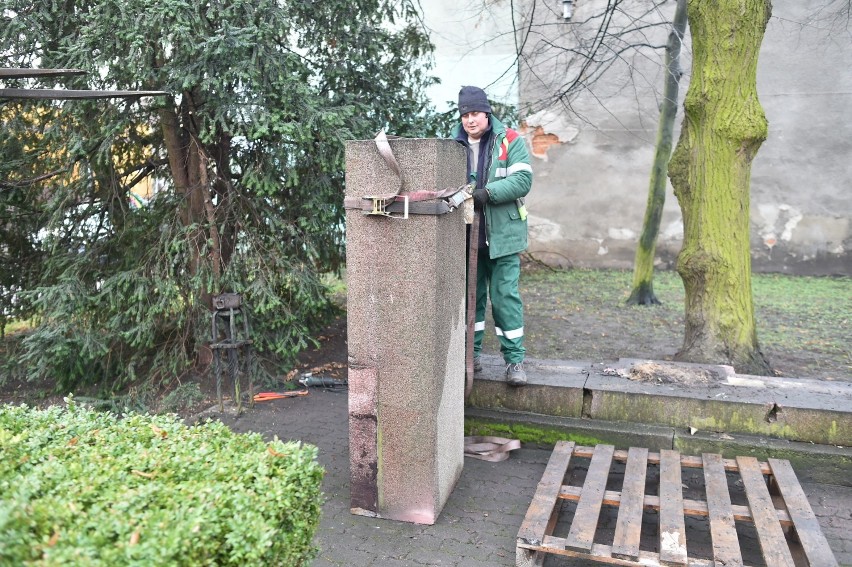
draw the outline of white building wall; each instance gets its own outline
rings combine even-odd
[[[534,64],[528,69],[514,67],[515,39],[512,34],[512,5],[516,10],[514,20],[520,30],[530,24],[532,0],[484,1],[461,6],[442,0],[422,3],[436,48],[437,72],[443,84],[429,93],[439,110],[446,110],[445,101],[455,101],[460,85],[479,84],[494,99],[519,105],[534,158],[535,183],[527,202],[530,219],[531,252],[548,263],[575,266],[631,268],[646,206],[649,178],[657,130],[658,102],[663,82],[663,52],[625,55],[592,90],[565,104],[544,104],[548,94],[568,80],[577,62],[542,51],[534,55],[541,37],[570,44],[578,23],[607,3],[603,0],[577,0],[572,22],[562,20],[562,0],[538,0],[534,14],[537,33],[526,39],[525,54]],[[752,168],[751,208],[753,269],[761,271],[852,275],[852,190],[852,119],[852,43],[848,32],[833,26],[832,20],[815,18],[815,7],[829,1],[773,0],[773,13],[762,45],[758,73],[758,92],[769,122],[769,135],[757,155]],[[683,240],[680,208],[669,184],[657,249],[657,262],[664,267],[672,267]],[[689,34],[687,30],[675,141],[682,121],[682,99],[687,90],[690,67]],[[642,13],[654,3],[649,0],[631,0],[623,4]],[[663,2],[656,17],[671,19],[675,1]],[[651,34],[652,42],[663,43],[666,38]]]
[[[424,22],[430,32],[432,41],[435,45],[435,65],[434,74],[441,79],[441,84],[431,87],[428,94],[436,108],[442,112],[456,107],[459,89],[465,85],[472,85],[484,88],[492,100],[514,105],[518,105],[518,75],[515,60],[515,44],[511,14],[511,2],[507,0],[475,0],[471,2],[462,2],[447,0],[423,0]]]

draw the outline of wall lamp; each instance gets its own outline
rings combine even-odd
[[[562,16],[564,20],[569,20],[573,17],[574,5],[574,0],[562,0],[563,13]]]

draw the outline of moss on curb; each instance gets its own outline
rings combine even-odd
[[[562,429],[532,426],[527,424],[507,424],[477,419],[467,418],[465,422],[465,434],[469,436],[491,436],[508,437],[519,440],[523,443],[551,447],[558,441],[572,441],[580,445],[591,446],[605,442],[601,439],[591,436],[568,432]]]

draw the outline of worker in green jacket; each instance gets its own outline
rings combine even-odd
[[[508,384],[519,387],[527,383],[523,364],[525,356],[523,306],[518,287],[520,272],[520,253],[528,246],[526,211],[522,200],[530,191],[533,176],[525,141],[516,131],[503,125],[493,114],[485,92],[479,87],[464,86],[459,93],[459,109],[461,124],[454,129],[453,137],[467,148],[469,180],[476,183],[473,195],[475,209],[479,215],[479,233],[477,257],[476,300],[476,315],[474,332],[474,372],[482,371],[480,356],[485,328],[485,313],[488,297],[490,296],[495,329],[500,341],[502,355],[507,366],[506,377]]]

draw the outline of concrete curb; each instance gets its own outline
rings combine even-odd
[[[800,481],[847,486],[852,486],[852,448],[789,441],[758,436],[737,435],[709,432],[694,432],[675,428],[637,423],[620,422],[529,414],[512,411],[486,410],[468,407],[465,412],[466,420],[474,419],[482,422],[512,426],[526,426],[564,433],[564,438],[584,445],[611,444],[620,449],[632,447],[644,447],[654,451],[662,449],[675,449],[686,455],[699,455],[703,453],[718,453],[727,458],[738,456],[752,456],[764,461],[769,457],[785,459],[790,461]],[[553,449],[549,445],[536,448]]]
[[[566,438],[585,444],[608,443],[621,448],[640,446],[651,449],[674,448],[685,454],[720,453],[726,457],[749,455],[762,459],[773,457],[789,459],[802,480],[852,486],[852,383],[740,375],[727,366],[624,359],[608,364],[591,362],[529,359],[524,362],[529,383],[523,388],[511,388],[504,382],[505,365],[499,357],[482,355],[483,371],[477,374],[467,405],[466,417],[508,424],[523,424],[565,432]],[[636,380],[636,369],[653,369]]]

